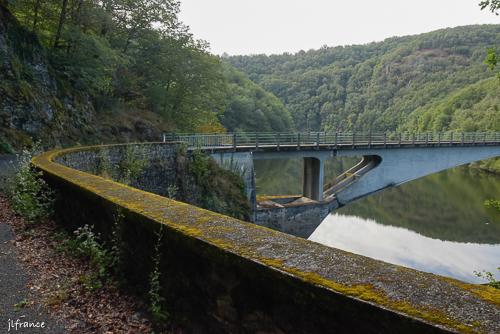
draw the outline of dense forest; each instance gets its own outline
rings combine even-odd
[[[294,128],[290,114],[279,100],[253,83],[244,75],[208,52],[208,43],[194,38],[187,27],[178,18],[180,3],[175,0],[107,0],[103,1],[85,0],[0,0],[0,147],[5,151],[28,144],[33,140],[41,140],[47,145],[60,145],[103,141],[144,140],[157,140],[161,131],[194,132],[219,132],[229,130],[258,131],[286,131]]]
[[[498,111],[500,96],[500,85],[495,85],[495,74],[484,62],[488,49],[500,46],[500,25],[480,25],[445,29],[414,36],[390,38],[382,42],[344,47],[324,47],[318,50],[302,51],[295,54],[240,56],[225,58],[232,64],[249,75],[252,80],[280,98],[292,113],[297,128],[301,130],[354,130],[373,131],[422,130],[443,131],[452,129],[468,131],[500,130],[500,115]]]

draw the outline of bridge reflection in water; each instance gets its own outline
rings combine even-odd
[[[500,193],[500,177],[474,169],[463,167],[458,167],[422,178],[359,200],[338,210],[326,217],[309,239],[331,247],[337,248],[385,261],[474,283],[485,283],[473,274],[474,270],[478,271],[485,270],[495,273],[500,262],[500,213],[484,205],[485,200],[498,197]],[[270,161],[256,161],[255,166],[257,185],[257,196],[273,193],[278,195],[300,193],[299,183],[290,180],[302,180],[302,167],[297,161],[287,160],[272,160]],[[356,160],[335,158],[325,162],[325,173],[328,178],[332,178],[355,164]]]
[[[185,142],[192,149],[201,149],[210,153],[222,165],[240,171],[246,183],[247,195],[254,208],[253,221],[258,224],[303,237],[308,237],[330,212],[351,202],[382,190],[400,185],[409,181],[463,164],[500,156],[500,133],[444,133],[396,134],[330,133],[316,132],[314,133],[271,133],[202,134],[165,135],[163,140]],[[303,163],[303,176],[302,193],[296,196],[256,197],[254,166],[254,160],[273,160],[275,159],[301,159]],[[331,180],[325,180],[325,161],[334,157],[353,157],[361,155],[362,161]]]

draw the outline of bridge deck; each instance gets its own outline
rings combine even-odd
[[[500,146],[500,133],[491,132],[485,133],[436,133],[414,134],[390,134],[328,133],[315,133],[246,133],[224,134],[171,134],[163,136],[163,141],[184,142],[190,147],[211,150],[245,151],[254,150],[270,151],[311,150],[331,150],[379,148],[442,147]]]

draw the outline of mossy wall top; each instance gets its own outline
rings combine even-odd
[[[64,160],[64,156],[78,152],[91,151],[97,148],[75,148],[44,153],[33,160],[33,164],[44,172],[45,176],[57,181],[62,186],[67,185],[79,190],[83,194],[90,194],[97,200],[116,205],[133,214],[138,223],[142,221],[166,226],[170,232],[176,234],[177,239],[193,240],[214,250],[210,259],[222,265],[226,276],[232,265],[226,260],[228,256],[239,258],[249,271],[255,273],[255,265],[262,277],[281,275],[283,281],[291,280],[301,283],[303,288],[314,288],[316,294],[307,294],[308,307],[303,308],[303,317],[315,316],[315,303],[327,306],[323,309],[336,313],[335,317],[328,320],[333,328],[343,322],[357,323],[377,333],[377,328],[394,328],[406,318],[416,327],[431,323],[433,328],[447,329],[453,331],[495,333],[500,332],[500,291],[490,287],[467,284],[459,281],[390,264],[325,246],[255,225],[137,189],[94,175],[65,166],[57,162]],[[371,312],[382,312],[377,318],[379,322],[366,325],[360,324]],[[213,305],[238,305],[238,299],[234,296],[226,301],[215,300]],[[279,298],[275,295],[265,295],[268,303],[280,303],[284,297]],[[361,313],[354,312],[356,305],[368,307],[368,311]],[[206,276],[204,284],[210,284],[218,277]],[[338,301],[346,298],[349,302],[339,308]],[[286,302],[299,306],[302,300],[290,300]],[[272,314],[268,315],[267,321],[271,321],[280,315]],[[297,292],[290,290],[288,294],[295,297]],[[259,294],[260,290],[254,287],[253,294]],[[206,258],[200,250],[199,256]],[[185,279],[195,279],[188,275]],[[319,299],[317,291],[322,291]],[[210,298],[202,295],[198,298]],[[243,321],[236,317],[234,321]]]

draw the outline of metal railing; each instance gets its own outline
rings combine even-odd
[[[318,147],[350,147],[354,148],[361,147],[365,148],[375,146],[379,147],[417,146],[427,145],[432,146],[454,146],[458,145],[469,146],[474,145],[479,146],[500,144],[500,132],[467,132],[419,133],[368,133],[346,132],[331,133],[327,132],[299,132],[297,133],[234,133],[200,134],[164,134],[162,138],[163,142],[183,142],[192,148],[275,148],[279,150],[282,147],[296,147],[297,149]]]

